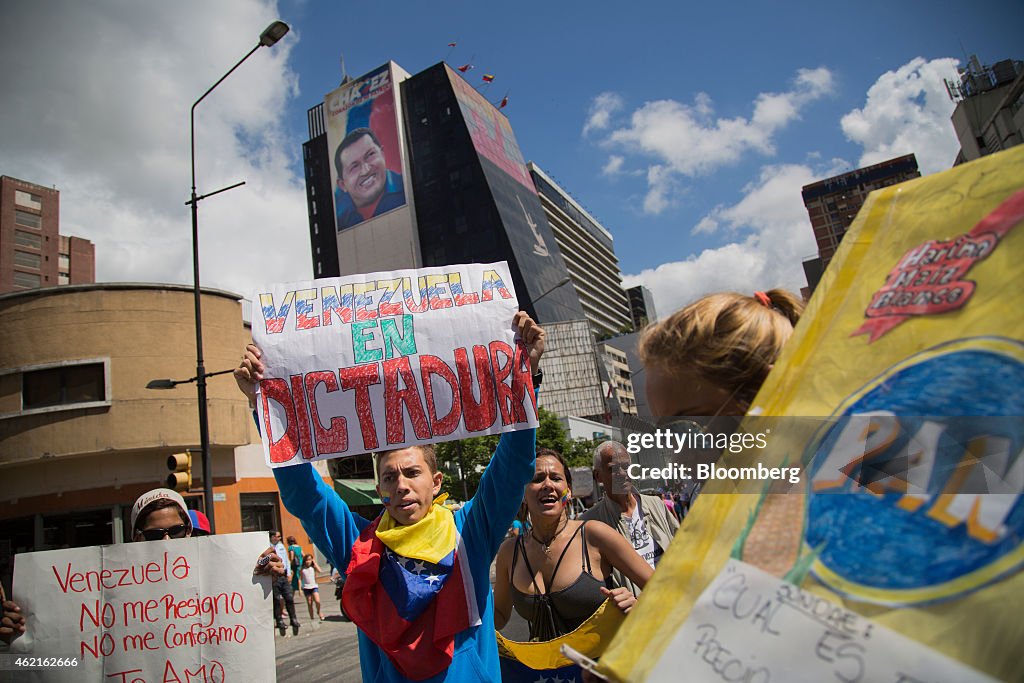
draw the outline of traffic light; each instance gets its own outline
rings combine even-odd
[[[167,467],[170,472],[166,480],[166,487],[179,492],[186,492],[190,490],[192,486],[192,475],[191,471],[192,459],[190,452],[172,454],[167,459]]]

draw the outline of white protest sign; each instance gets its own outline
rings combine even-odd
[[[733,558],[702,594],[646,680],[706,682],[741,681],[747,683],[840,681],[846,683],[990,683],[996,680],[822,597],[808,592]]]
[[[270,286],[257,290],[253,298],[252,340],[260,347],[266,370],[258,391],[258,412],[266,460],[270,467],[535,427],[538,423],[529,360],[523,345],[516,342],[511,322],[518,307],[506,262],[393,271]]]
[[[270,578],[251,575],[256,559],[268,546],[266,533],[247,533],[18,554],[15,561],[13,596],[26,615],[26,634],[13,642],[12,652],[38,658],[76,659],[75,665],[45,670],[17,672],[19,681],[133,683],[247,683],[251,681],[273,681],[276,677]]]

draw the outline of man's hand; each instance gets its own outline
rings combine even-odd
[[[270,547],[262,553],[258,559],[253,572],[254,575],[268,575],[272,577],[282,576],[286,575],[287,570],[283,562],[276,552],[274,547]]]
[[[637,601],[636,597],[633,594],[628,588],[622,587],[615,588],[610,590],[602,586],[600,589],[603,594],[612,601],[613,604],[625,614],[628,614]]]
[[[545,342],[545,332],[525,311],[518,311],[513,318],[513,326],[517,331],[518,335],[526,345],[528,350],[531,364],[531,373],[535,375],[538,371],[540,359],[544,352]]]
[[[233,374],[239,389],[247,397],[250,408],[254,409],[256,405],[256,389],[259,381],[263,379],[264,366],[260,359],[262,354],[259,348],[253,344],[248,344],[239,367],[234,370]]]
[[[13,601],[7,600],[0,586],[0,606],[2,606],[2,616],[0,616],[0,641],[8,645],[16,638],[25,632],[25,618],[21,613],[21,609],[19,605]]]

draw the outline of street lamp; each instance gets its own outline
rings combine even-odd
[[[146,386],[147,389],[172,389],[181,384],[196,382],[198,378],[193,377],[186,380],[156,379],[149,381]],[[234,368],[225,370],[205,374],[206,378],[233,372]]]
[[[268,47],[274,44],[289,31],[288,25],[280,21],[275,21],[262,32],[256,45],[211,87],[192,105],[190,115],[191,168],[191,199],[185,204],[191,206],[195,321],[197,364],[195,377],[191,381],[196,381],[197,387],[200,437],[206,513],[209,520],[211,533],[216,532],[213,498],[212,465],[209,450],[209,433],[206,388],[206,377],[210,376],[205,371],[203,357],[198,238],[198,201],[241,185],[244,181],[201,196],[197,196],[196,187],[194,117],[196,106],[255,52],[261,47]]]

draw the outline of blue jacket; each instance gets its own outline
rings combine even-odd
[[[406,204],[403,180],[401,174],[388,170],[385,178],[386,186],[372,217],[378,216]],[[339,189],[335,189],[336,223],[336,228],[338,232],[361,223],[365,220],[354,204],[349,194],[343,192]]]
[[[490,579],[491,564],[520,505],[525,487],[534,474],[535,446],[535,429],[502,433],[498,446],[473,498],[454,514],[456,525],[463,537],[481,616],[481,624],[457,634],[451,666],[446,672],[426,680],[439,683],[501,681],[494,625],[494,607]],[[309,537],[340,571],[348,567],[352,546],[361,532],[370,522],[351,512],[335,491],[328,487],[310,463],[273,469],[285,508],[300,520]],[[378,647],[359,630],[359,653],[363,683],[405,681]]]

